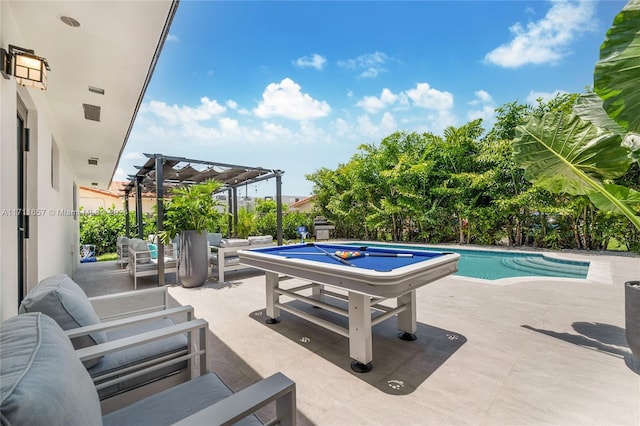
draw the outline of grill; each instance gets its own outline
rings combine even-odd
[[[330,224],[326,218],[321,216],[319,216],[314,219],[314,234],[316,241],[321,240],[329,240],[330,231],[334,231],[335,227],[334,225]]]

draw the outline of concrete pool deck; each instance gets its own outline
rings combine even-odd
[[[640,258],[592,254],[556,253],[559,257],[590,261],[596,268],[587,280],[522,278],[500,283],[454,276],[444,278],[417,290],[418,341],[404,342],[395,337],[395,319],[389,319],[373,328],[374,369],[366,374],[353,373],[349,367],[347,339],[283,312],[280,325],[264,324],[265,291],[263,275],[255,271],[239,271],[229,274],[225,283],[210,281],[200,288],[190,289],[170,285],[169,292],[177,304],[194,305],[196,316],[209,321],[209,368],[217,371],[232,388],[239,389],[279,370],[296,382],[299,424],[334,425],[636,425],[640,424],[640,366],[635,363],[626,344],[624,328],[624,281],[640,279]],[[80,265],[75,277],[89,295],[133,289],[129,276],[112,262]],[[154,278],[148,278],[139,288],[155,286]]]

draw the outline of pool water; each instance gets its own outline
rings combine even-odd
[[[454,252],[460,254],[457,275],[488,280],[494,280],[506,278],[531,276],[554,277],[586,279],[590,262],[562,260],[545,256],[543,254],[464,249],[445,247],[429,247],[383,244],[375,244],[359,242],[349,244],[411,249],[418,250]]]

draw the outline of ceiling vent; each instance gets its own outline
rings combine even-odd
[[[100,94],[100,95],[104,95],[105,93],[104,89],[103,89],[96,87],[92,86],[88,86],[88,90],[93,93]]]
[[[92,157],[88,159],[88,164],[91,165],[98,165],[98,158],[94,157]]]
[[[84,113],[85,119],[100,122],[100,117],[101,107],[94,105],[87,104],[83,104]]]

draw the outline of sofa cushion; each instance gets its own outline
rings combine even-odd
[[[42,424],[59,425],[101,425],[101,409],[96,390],[90,377],[77,356],[68,338],[61,328],[50,318],[40,313],[30,313],[17,316],[4,321],[0,326],[0,417],[3,425],[38,425]]]
[[[54,319],[63,330],[68,330],[91,325],[99,324],[100,320],[83,290],[68,276],[64,274],[47,277],[28,293],[21,303],[19,309],[19,313],[41,312]],[[77,349],[107,342],[107,338],[105,332],[94,332],[89,335],[77,337],[72,339],[73,346]],[[85,361],[85,366],[89,368],[97,363],[98,359]]]
[[[182,384],[173,387],[132,404],[126,407],[108,414],[103,419],[103,424],[107,426],[111,425],[119,426],[147,424],[154,425],[170,425],[231,395],[232,391],[227,386],[215,373],[209,373]],[[259,425],[263,424],[253,414],[235,424],[239,425]]]
[[[134,238],[129,241],[129,249],[136,252],[136,262],[139,264],[145,264],[151,262],[151,255],[149,251],[148,243],[141,239]]]
[[[239,247],[251,245],[248,239],[231,238],[229,239],[222,239],[219,246],[222,247]]]
[[[264,245],[271,244],[273,241],[273,237],[270,235],[266,235],[262,236],[250,236],[247,238],[249,241],[251,245]]]

